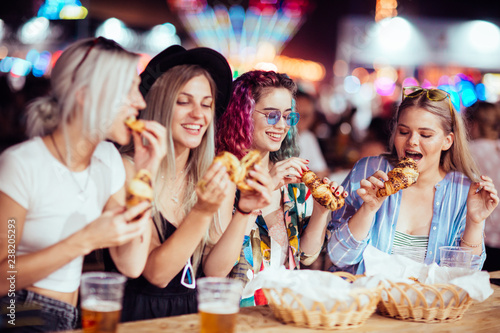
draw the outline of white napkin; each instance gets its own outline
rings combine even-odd
[[[272,267],[259,272],[246,286],[243,292],[244,298],[254,295],[255,290],[263,288],[273,288],[281,291],[284,288],[289,288],[295,294],[301,296],[301,301],[310,311],[314,302],[323,303],[327,311],[333,307],[336,302],[340,300],[346,302],[348,307],[355,298],[349,293],[358,288],[363,289],[377,287],[380,281],[379,277],[365,277],[358,279],[353,284],[329,272],[313,270],[288,270],[283,266],[276,268]],[[298,305],[293,302],[293,298],[288,297],[283,300],[296,308]],[[361,306],[368,302],[368,298],[362,298]]]
[[[435,263],[428,265],[416,262],[406,257],[399,255],[392,255],[385,253],[370,245],[368,245],[365,250],[363,256],[365,264],[365,275],[370,276],[376,276],[394,282],[403,282],[410,283],[408,278],[415,277],[420,282],[424,284],[451,284],[459,287],[465,290],[473,300],[481,302],[488,298],[493,292],[489,282],[489,274],[484,271],[476,271],[462,268],[448,267],[440,267]]]

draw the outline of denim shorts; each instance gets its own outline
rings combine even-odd
[[[75,329],[78,322],[78,309],[67,303],[26,290],[16,291],[15,297],[4,296],[0,300],[2,316],[0,323],[0,331],[4,332],[48,332]],[[15,321],[11,320],[15,317]],[[12,304],[16,305],[13,308]]]

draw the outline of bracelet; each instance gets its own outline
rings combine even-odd
[[[235,207],[237,211],[244,215],[248,215],[252,213],[254,211],[250,211],[248,212],[244,211],[239,208],[239,199],[236,203]]]
[[[467,246],[472,248],[476,248],[482,246],[482,242],[477,244],[473,244],[468,242],[464,240],[462,236],[460,237],[461,243],[462,243]]]

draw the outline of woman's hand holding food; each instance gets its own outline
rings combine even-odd
[[[98,218],[81,230],[83,239],[80,243],[84,246],[87,253],[95,249],[113,247],[125,244],[143,234],[151,216],[150,202],[145,201],[127,210],[125,207],[119,207],[106,211]]]
[[[269,172],[272,178],[273,189],[276,190],[287,184],[292,183],[298,183],[302,182],[302,173],[308,170],[307,163],[308,165],[309,161],[301,158],[293,157],[288,159],[275,163]]]
[[[360,187],[356,192],[361,198],[364,201],[363,205],[371,211],[378,211],[386,197],[387,196],[380,197],[376,196],[379,189],[384,188],[384,182],[389,180],[388,175],[384,172],[378,169],[373,175],[366,179],[361,180]]]
[[[155,179],[159,166],[167,152],[166,128],[162,125],[155,121],[139,120],[144,123],[144,128],[139,132],[133,129],[132,134],[134,142],[134,147],[135,153],[134,158],[134,162],[137,171],[144,169],[149,170]],[[147,141],[147,143],[142,142],[144,137]]]
[[[193,209],[209,214],[215,214],[224,200],[229,194],[231,180],[230,180],[225,168],[221,163],[217,162],[211,165],[202,179],[198,184],[196,191],[198,198],[198,200]]]
[[[247,185],[252,188],[252,191],[240,191],[240,198],[238,204],[239,209],[246,212],[250,212],[257,209],[261,209],[267,206],[271,203],[271,196],[273,189],[271,175],[260,165],[256,164],[249,173],[249,177],[245,179]]]

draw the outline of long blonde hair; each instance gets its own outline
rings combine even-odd
[[[480,174],[477,166],[470,152],[467,137],[466,129],[463,121],[461,115],[456,112],[453,107],[450,108],[449,97],[442,100],[432,100],[428,98],[426,93],[423,93],[416,97],[408,97],[403,99],[395,115],[393,122],[393,127],[390,140],[390,153],[386,155],[393,164],[398,158],[394,143],[395,137],[400,116],[404,112],[409,111],[413,108],[419,108],[429,112],[438,117],[440,120],[441,127],[445,135],[452,133],[454,134],[454,142],[448,150],[441,152],[440,165],[443,170],[447,173],[451,171],[458,171],[464,174],[473,181],[477,180]]]
[[[159,122],[167,128],[167,139],[168,153],[161,163],[159,171],[155,180],[155,206],[153,218],[162,239],[164,232],[158,203],[159,197],[171,179],[175,178],[175,150],[171,131],[175,104],[182,87],[191,79],[201,75],[206,77],[210,84],[212,96],[216,97],[216,86],[208,71],[197,65],[179,65],[170,69],[159,77],[152,86],[145,98],[147,105],[146,109],[141,112],[140,118]],[[187,184],[184,197],[179,200],[182,204],[181,208],[185,217],[197,202],[196,185],[203,176],[213,161],[215,151],[214,136],[214,121],[211,121],[203,137],[200,145],[190,151],[186,168],[184,172]],[[213,232],[221,233],[220,215],[216,214],[211,225],[204,238],[195,251],[193,257],[193,267],[196,271],[201,261],[201,258],[205,245],[213,243],[209,235]],[[120,150],[124,153],[130,154],[133,149],[133,142]],[[167,181],[161,180],[161,175],[165,175]],[[211,108],[214,113],[215,98]]]

